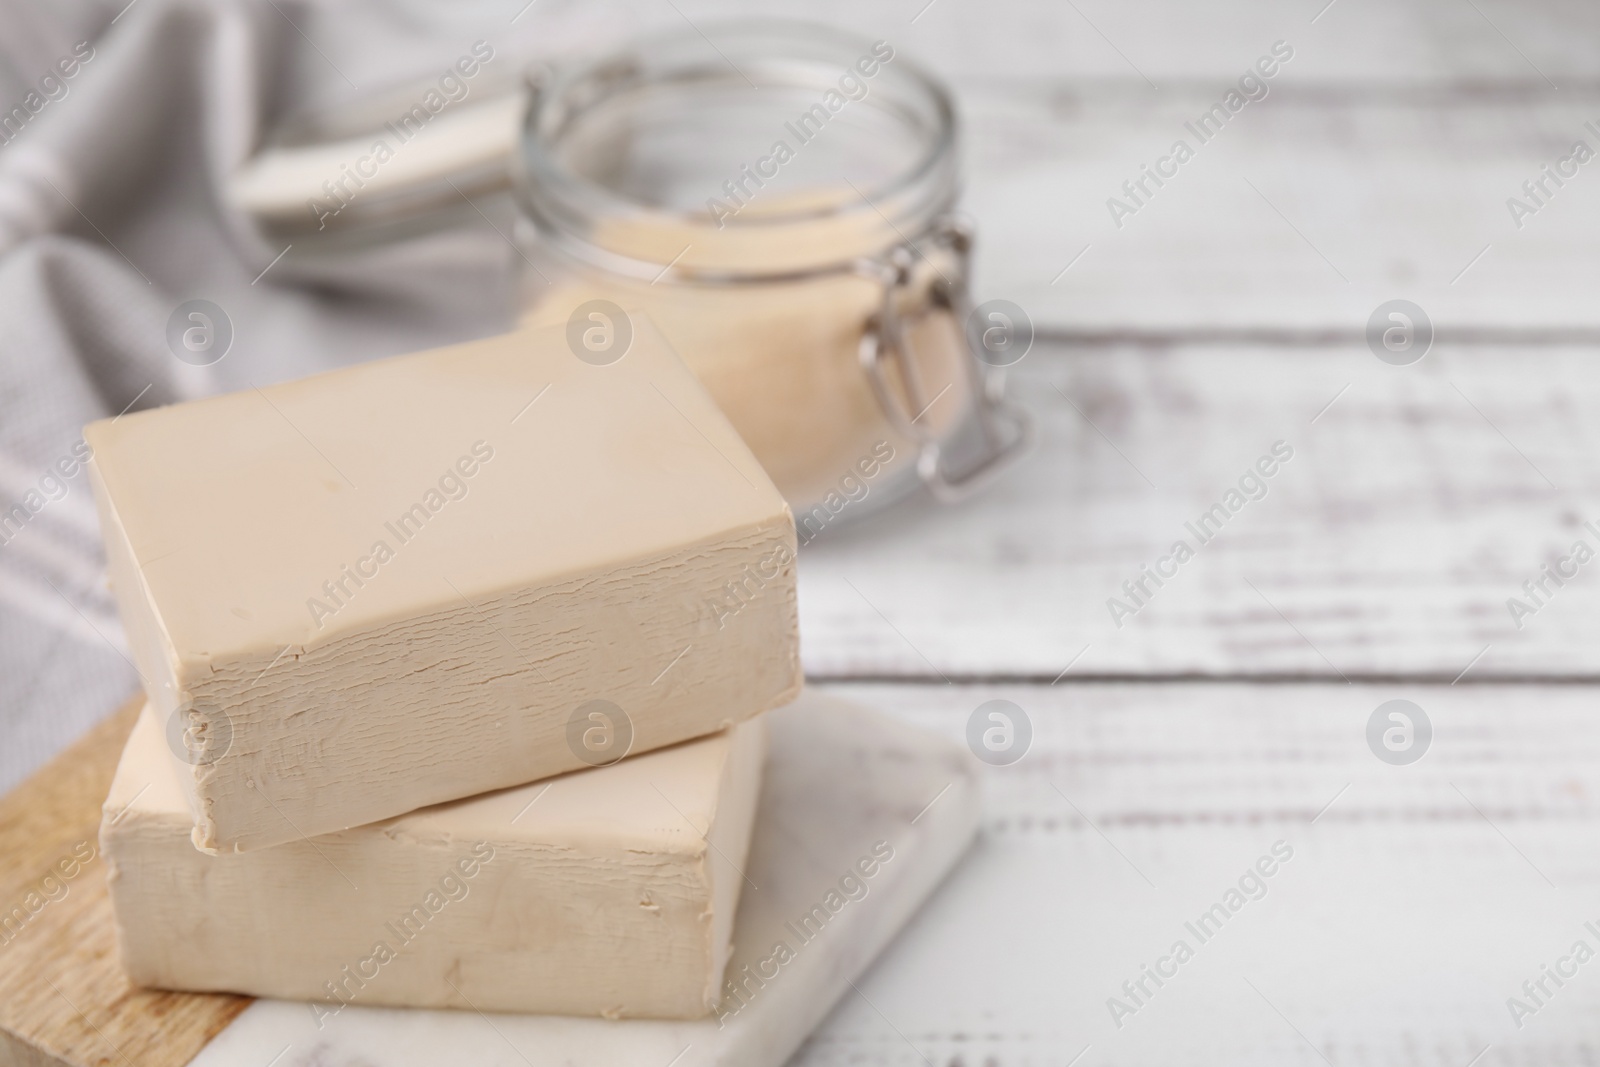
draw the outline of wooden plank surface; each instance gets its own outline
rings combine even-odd
[[[1418,302],[1446,335],[1594,336],[1600,315],[1589,293],[1597,263],[1588,237],[1600,222],[1600,164],[1582,165],[1559,189],[1541,174],[1581,140],[1600,153],[1600,95],[1591,81],[1554,92],[1541,82],[1414,87],[1387,81],[1355,87],[1322,84],[1308,77],[1297,56],[1268,84],[1269,96],[1247,106],[1205,143],[1187,127],[1222,98],[1225,86],[1181,85],[1166,89],[1069,81],[964,91],[970,178],[964,208],[978,223],[978,285],[982,296],[1012,298],[1041,323],[1077,334],[1184,335],[1273,333],[1358,340],[1368,317],[1381,302],[1398,297]],[[1149,180],[1131,196],[1122,187],[1172,152],[1180,139],[1196,153],[1159,187]],[[1543,178],[1549,196],[1535,214],[1513,218],[1507,199],[1533,204],[1521,185]],[[1111,198],[1136,211],[1112,218]]]
[[[709,25],[720,19],[761,15],[811,20],[888,41],[960,85],[1059,78],[1168,86],[1184,81],[1231,79],[1256,58],[1258,47],[1282,38],[1304,43],[1306,75],[1328,83],[1437,84],[1466,79],[1481,83],[1551,79],[1564,90],[1573,79],[1593,78],[1600,67],[1600,11],[1584,0],[1473,0],[1410,0],[1400,5],[1321,0],[1076,0],[1066,5],[1029,0],[897,0],[872,5],[843,0],[815,0],[800,10],[782,0],[681,0],[670,7],[650,0],[556,0],[523,18],[505,35],[510,41],[559,53],[615,40],[620,26],[641,32]],[[486,30],[501,22],[501,4],[488,0],[476,5]],[[314,38],[320,18],[337,26],[339,12],[311,10],[302,24]],[[349,73],[361,84],[360,49],[344,43]],[[307,62],[307,70],[335,81],[338,75]],[[434,12],[441,23],[459,14]]]
[[[861,985],[863,999],[844,1002],[795,1060],[797,1067],[845,1064],[1042,1067],[1215,1063],[1443,1067],[1591,1063],[1600,992],[1590,962],[1518,1029],[1505,1002],[1582,940],[1600,949],[1585,921],[1600,923],[1600,726],[1588,686],[1110,683],[1049,686],[861,684],[834,688],[957,738],[979,703],[1001,697],[1021,706],[1032,721],[1033,746],[1018,763],[985,771],[987,823],[974,852]],[[1432,747],[1410,767],[1381,763],[1366,746],[1366,721],[1379,704],[1398,697],[1416,702],[1432,720]],[[1186,929],[1279,840],[1295,853],[1210,942],[1202,944]],[[1106,1003],[1184,937],[1196,955],[1118,1028]]]
[[[1016,677],[1050,681],[1071,664],[1073,675],[1410,676],[1469,681],[1490,677],[1595,677],[1600,674],[1600,581],[1583,568],[1518,627],[1506,604],[1521,588],[1581,539],[1600,550],[1600,538],[1582,528],[1600,495],[1592,415],[1600,410],[1600,370],[1586,347],[1440,344],[1417,365],[1381,364],[1363,345],[1122,344],[1041,348],[1016,367],[1009,388],[1039,422],[1039,450],[988,494],[953,508],[917,501],[851,526],[830,527],[800,553],[802,653],[815,677]],[[1280,439],[1295,451],[1267,483],[1267,496],[1248,503],[1204,546],[1184,527],[1216,503]],[[1114,621],[1106,603],[1134,579],[1183,537],[1197,553],[1133,616]]]
[[[97,1067],[108,1064],[137,1064],[141,1067],[176,1067],[185,1063],[249,1003],[248,998],[142,991],[129,986],[116,961],[113,918],[97,844],[101,805],[139,705],[131,703],[90,732],[0,802],[0,1067]]]

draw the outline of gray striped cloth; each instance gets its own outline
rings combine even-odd
[[[540,17],[501,27],[519,4],[422,5],[406,2],[321,4],[242,0],[25,0],[0,6],[0,791],[7,790],[140,688],[107,586],[95,513],[83,465],[82,426],[92,419],[501,331],[512,321],[513,256],[501,234],[476,222],[336,259],[324,252],[269,243],[222,205],[221,183],[254,149],[269,114],[286,114],[424,76],[452,61],[476,38],[490,37],[507,65],[520,65],[541,50],[528,41],[571,38],[591,21],[573,0],[546,0]],[[167,322],[180,303],[211,300],[229,315],[235,340],[224,360],[204,369],[180,361],[167,349]],[[502,231],[509,225],[508,204],[487,200],[480,206]]]

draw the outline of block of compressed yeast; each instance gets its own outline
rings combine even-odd
[[[647,321],[634,320],[625,353],[604,363],[560,329],[522,332],[96,423],[86,430],[113,588],[149,698],[164,725],[195,819],[194,844],[203,851],[246,851],[375,821],[431,804],[526,782],[699,736],[792,699],[799,687],[793,521],[781,496],[701,387]]]
[[[417,1006],[616,1017],[698,1018],[713,1010],[722,984],[765,755],[765,718],[606,766],[424,809],[374,824],[248,853],[207,856],[189,843],[189,812],[156,714],[147,706],[127,745],[104,809],[101,837],[123,966],[136,985],[167,989],[235,992],[313,1001],[324,1016],[351,1004]]]
[[[976,864],[897,946],[890,943],[956,863],[974,837],[981,811],[977,765],[965,745],[914,726],[906,718],[957,725],[946,708],[917,706],[915,696],[899,699],[895,718],[812,688],[793,704],[767,714],[770,746],[721,999],[714,1014],[693,1020],[587,1018],[390,1009],[351,1004],[330,1020],[321,1005],[266,999],[256,1001],[192,1060],[190,1067],[261,1067],[281,1055],[274,1067],[437,1067],[441,1064],[494,1064],[503,1067],[782,1067],[837,1003],[853,1005],[834,1013],[813,1049],[832,1050],[825,1062],[860,1062],[841,1052],[868,1041],[877,1052],[901,1044],[861,997],[898,1019],[919,989],[943,989],[937,978],[955,976],[948,1004],[963,991],[958,969],[940,965],[951,948],[993,931],[976,931],[971,918],[993,899],[989,862]],[[932,966],[933,985],[899,989],[907,975]],[[922,1064],[909,1050],[898,1059],[887,1052],[872,1062]],[[889,953],[869,981],[866,972],[887,945]],[[912,1031],[913,1040],[925,1048],[924,1032]]]

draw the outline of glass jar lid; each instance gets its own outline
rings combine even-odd
[[[547,242],[591,266],[626,276],[712,282],[787,277],[840,269],[914,237],[953,205],[957,194],[956,123],[952,103],[941,85],[882,41],[870,41],[808,25],[765,21],[728,23],[666,34],[536,80],[518,147],[516,190],[523,208]]]

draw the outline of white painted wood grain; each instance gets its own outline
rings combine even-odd
[[[1359,92],[1336,91],[1309,78],[1297,55],[1270,84],[1271,95],[1239,112],[1207,143],[1185,128],[1221,97],[1221,90],[1153,92],[1142,86],[1112,88],[1067,84],[1011,92],[975,91],[965,95],[970,183],[964,207],[978,225],[981,295],[1008,297],[1051,326],[1082,332],[1179,333],[1200,329],[1325,331],[1356,337],[1376,305],[1399,296],[1421,304],[1443,329],[1594,330],[1600,319],[1591,294],[1600,263],[1590,238],[1600,223],[1600,161],[1578,167],[1533,216],[1515,220],[1506,204],[1513,195],[1535,205],[1520,188],[1581,140],[1600,153],[1600,94],[1572,89],[1558,93],[1541,84],[1440,92],[1380,81]],[[1158,189],[1149,179],[1135,201],[1121,187],[1168,153],[1180,138],[1197,153]],[[1138,212],[1114,221],[1107,203],[1114,196]]]
[[[1592,960],[1519,1031],[1504,1002],[1581,937],[1600,949],[1582,923],[1599,918],[1600,734],[1589,691],[1579,687],[1083,684],[1065,687],[855,686],[840,690],[958,738],[973,707],[990,698],[1011,699],[1028,711],[1036,739],[1022,762],[985,772],[987,824],[976,850],[861,984],[866,1003],[845,1001],[796,1058],[796,1065],[905,1064],[1064,1067],[1090,1045],[1078,1064],[1347,1064],[1464,1067],[1488,1045],[1480,1065],[1575,1063],[1592,1056],[1600,974]],[[1378,704],[1395,696],[1415,700],[1433,719],[1435,741],[1420,763],[1395,768],[1378,761],[1364,745],[1365,720]],[[1200,945],[1183,929],[1279,839],[1295,854],[1209,944]],[[1118,1030],[1105,1001],[1185,935],[1196,956]]]
[[[1506,80],[1594,78],[1600,58],[1600,12],[1581,0],[1473,0],[1410,0],[1403,4],[1327,0],[1075,0],[1071,4],[1012,0],[893,0],[870,4],[839,0],[816,0],[801,7],[783,0],[679,0],[671,6],[652,0],[542,0],[513,27],[529,45],[558,48],[614,39],[623,30],[708,26],[721,19],[762,15],[811,20],[882,39],[959,82],[1067,77],[1168,85],[1180,80],[1232,78],[1276,38],[1306,43],[1308,76],[1342,82],[1378,80],[1423,83],[1461,79]],[[503,21],[504,2],[468,4],[486,28]]]
[[[1600,518],[1595,414],[1600,411],[1600,367],[1583,347],[1516,348],[1439,343],[1419,364],[1401,368],[1380,363],[1365,347],[1245,345],[1042,347],[1016,367],[1009,386],[1039,424],[1039,450],[990,492],[956,507],[915,500],[858,524],[828,529],[800,553],[802,652],[809,673],[826,676],[1022,675],[1050,680],[1074,661],[1075,673],[1201,673],[1345,676],[1388,674],[1483,677],[1600,674],[1600,561],[1589,564],[1518,630],[1505,602],[1581,536],[1600,549],[1581,521]],[[1269,482],[1266,498],[1248,504],[1132,618],[1116,627],[1106,602],[1187,532],[1183,525],[1217,502],[1278,439],[1295,453]]]

